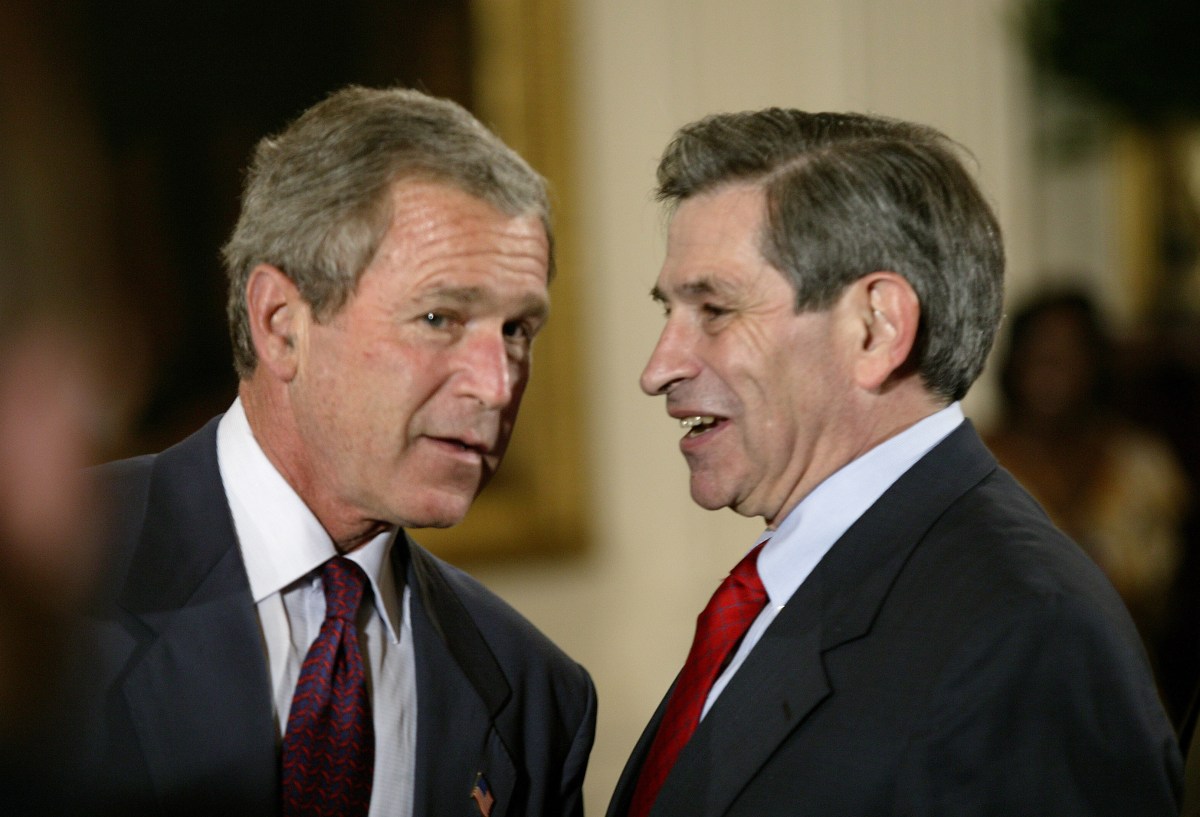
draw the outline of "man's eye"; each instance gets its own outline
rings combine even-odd
[[[522,321],[511,321],[505,323],[502,330],[505,337],[512,339],[527,340],[531,339],[533,333],[531,327]]]
[[[433,311],[427,313],[422,317],[426,323],[433,328],[444,328],[448,321],[447,316]]]
[[[723,316],[729,314],[730,310],[726,308],[712,304],[705,304],[700,308],[705,317],[710,318],[718,318]]]

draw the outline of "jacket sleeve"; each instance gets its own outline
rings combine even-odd
[[[574,736],[564,763],[560,790],[562,802],[561,814],[565,817],[581,817],[584,813],[582,787],[592,746],[594,741],[597,710],[597,698],[593,682],[586,672],[583,672],[586,706],[574,732]]]

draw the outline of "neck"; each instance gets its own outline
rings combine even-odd
[[[339,553],[345,554],[357,549],[393,526],[385,522],[366,518],[340,509],[344,503],[338,503],[329,488],[313,476],[319,469],[313,467],[284,396],[253,376],[239,383],[239,395],[251,430],[256,442],[272,465],[314,514],[332,540]]]
[[[820,484],[835,473],[875,448],[949,405],[941,399],[934,397],[923,389],[895,392],[888,395],[876,395],[857,412],[847,411],[843,417],[843,425],[837,430],[826,430],[831,442],[823,457],[817,457],[802,483],[775,514],[765,520],[768,528],[773,529]]]

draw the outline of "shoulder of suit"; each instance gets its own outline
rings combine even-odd
[[[98,586],[97,604],[103,606],[112,594],[119,592],[131,567],[134,553],[145,529],[147,521],[155,513],[151,506],[153,488],[161,463],[173,463],[168,469],[176,480],[187,480],[186,485],[193,486],[211,474],[219,478],[216,468],[216,425],[219,418],[215,418],[196,432],[162,452],[135,456],[94,466],[87,471],[96,492],[96,516],[93,533],[105,552],[104,566]]]
[[[102,567],[94,588],[93,615],[100,615],[116,598],[124,584],[132,563],[132,559],[146,522],[154,463],[157,455],[152,454],[106,463],[89,469],[88,474],[95,488],[96,503],[95,522],[91,529],[102,551]]]
[[[987,598],[1004,599],[1003,605],[1023,604],[1055,606],[1062,602],[1080,601],[1092,609],[1099,599],[1103,609],[1111,606],[1115,595],[1096,563],[1048,518],[1041,506],[1005,470],[995,470],[946,509],[923,538],[918,559],[930,559],[948,568],[945,583],[977,582],[976,601],[984,603]]]
[[[425,563],[438,573],[498,658],[503,664],[520,663],[537,660],[568,670],[572,675],[586,672],[545,634],[509,603],[465,571],[444,561],[410,540],[410,548],[417,558],[424,557]]]

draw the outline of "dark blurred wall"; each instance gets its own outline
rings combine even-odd
[[[241,174],[254,143],[333,90],[348,83],[410,85],[472,105],[471,31],[468,0],[347,0],[337,3],[301,3],[278,0],[182,2],[155,0],[51,0],[3,0],[19,9],[26,35],[46,39],[42,53],[55,52],[54,69],[73,74],[61,83],[78,89],[79,117],[94,132],[99,174],[105,181],[114,277],[131,337],[142,336],[148,364],[144,403],[123,454],[157,449],[178,439],[227,406],[235,391],[224,318],[225,283],[217,254],[236,217]],[[16,77],[42,69],[16,50],[0,56],[0,69]],[[29,82],[27,95],[0,112],[0,118],[39,107],[39,83]],[[58,118],[55,127],[78,127]]]

